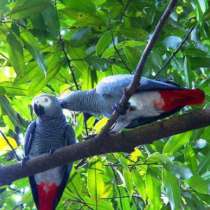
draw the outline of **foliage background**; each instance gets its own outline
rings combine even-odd
[[[43,92],[59,95],[78,88],[83,90],[93,88],[100,79],[108,75],[123,73],[132,73],[147,42],[168,1],[162,0],[148,1],[144,0],[61,0],[56,2],[49,0],[0,0],[0,129],[9,139],[19,156],[23,157],[23,135],[28,124],[34,117],[30,107],[31,100],[36,95]],[[126,154],[111,154],[99,157],[90,158],[86,165],[73,169],[67,188],[57,209],[95,209],[99,210],[126,209],[191,209],[200,210],[209,209],[210,205],[210,129],[208,127],[170,137],[168,141],[161,140],[149,145],[138,148],[130,155]],[[185,87],[198,87],[206,92],[206,102],[204,107],[208,107],[210,102],[210,70],[210,10],[208,0],[195,0],[191,1],[181,0],[163,30],[160,38],[152,52],[143,74],[149,77],[154,77],[178,46],[189,29],[195,24],[195,27],[184,46],[161,73],[162,78],[172,77],[174,81]],[[0,209],[35,209],[29,187],[27,178],[0,188]],[[86,135],[83,114],[65,113],[73,125],[79,142]],[[0,137],[0,164],[5,165],[16,161],[13,152],[9,151],[5,139]],[[104,119],[94,125],[95,117],[90,117],[87,122],[89,134],[97,132],[104,123]]]

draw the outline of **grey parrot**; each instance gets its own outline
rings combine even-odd
[[[150,79],[143,77],[141,77],[140,87],[129,100],[127,109],[123,112],[119,111],[121,114],[117,121],[112,128],[112,132],[119,132],[123,127],[132,128],[147,123],[151,122],[170,115],[176,112],[186,105],[203,104],[205,96],[204,92],[198,89],[188,89],[182,88],[176,84],[168,81],[162,81]],[[133,75],[123,74],[125,75],[119,75],[109,76],[103,79],[97,84],[96,88],[88,91],[75,91],[60,98],[60,100],[62,107],[73,111],[77,111],[94,114],[101,114],[107,117],[111,116],[113,109],[122,97],[124,89],[128,86],[133,79]]]
[[[74,132],[71,126],[67,124],[66,119],[63,113],[59,102],[57,98],[50,95],[44,94],[34,98],[33,103],[33,109],[37,116],[37,119],[30,124],[27,129],[25,137],[25,144],[24,148],[25,152],[25,157],[28,157],[30,159],[44,153],[50,153],[58,148],[75,143],[75,137]],[[29,178],[33,196],[36,206],[38,210],[55,210],[58,203],[61,197],[67,182],[72,167],[72,163],[67,165],[61,166],[36,174],[30,177]]]

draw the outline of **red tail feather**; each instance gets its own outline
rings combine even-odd
[[[164,100],[164,104],[162,108],[164,111],[168,112],[173,110],[179,107],[182,107],[188,105],[195,105],[204,103],[205,97],[205,95],[203,91],[199,89],[184,89],[182,90],[163,90],[159,91],[163,100]]]
[[[53,205],[57,195],[58,190],[58,186],[54,183],[39,183],[41,184],[37,185],[38,197],[38,210],[53,210],[55,209]]]

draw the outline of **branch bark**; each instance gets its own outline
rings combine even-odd
[[[124,152],[131,151],[135,146],[152,143],[153,141],[186,131],[201,128],[210,125],[210,107],[208,109],[186,113],[186,114],[178,116],[168,119],[139,127],[135,129],[123,132],[122,133],[113,135],[109,134],[98,137],[93,137],[86,141],[69,146],[56,150],[54,154],[50,155],[42,155],[30,160],[23,166],[21,166],[21,163],[15,164],[8,166],[0,166],[0,186],[7,184],[9,184],[14,181],[33,174],[71,162],[96,155],[107,154],[105,153]]]
[[[162,16],[160,17],[159,21],[156,26],[154,31],[145,48],[137,65],[134,76],[133,80],[130,84],[125,90],[123,95],[119,103],[119,106],[124,107],[125,107],[129,99],[134,93],[139,86],[140,84],[139,80],[140,81],[145,64],[150,53],[153,48],[155,43],[159,37],[161,31],[165,23],[176,5],[178,0],[170,0],[170,1]],[[111,117],[103,129],[100,135],[101,136],[107,133],[115,122],[119,116],[119,113],[116,111],[114,111]]]

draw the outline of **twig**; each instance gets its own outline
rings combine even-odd
[[[151,166],[149,165],[154,166],[162,167],[163,165],[164,164],[152,163],[145,163],[147,162],[143,163],[138,163],[138,162],[134,164],[128,164],[127,166],[132,168],[136,166]],[[118,163],[120,164],[115,164],[117,163],[113,164],[105,164],[104,166],[108,167],[111,166],[119,167],[123,167],[122,164]]]
[[[79,90],[79,86],[76,80],[76,75],[75,77],[74,70],[72,68],[71,64],[71,60],[69,59],[68,54],[66,50],[65,43],[61,35],[60,28],[59,30],[59,40],[61,44],[61,48],[62,50],[66,61],[69,69],[71,73],[73,81],[75,85],[77,90]],[[55,0],[54,4],[56,11],[57,9],[57,0]]]
[[[59,40],[61,44],[62,50],[64,54],[65,59],[67,63],[69,69],[71,73],[73,81],[77,90],[79,90],[79,86],[76,80],[76,75],[75,77],[74,70],[72,68],[71,64],[71,60],[69,58],[65,47],[65,43],[60,33],[59,34]]]
[[[130,197],[135,198],[142,199],[140,195],[130,195],[132,196],[128,195],[127,196],[123,196],[119,197],[115,196],[117,197],[109,197],[105,198],[101,197],[100,199],[115,199],[128,198],[132,198]]]
[[[155,29],[143,52],[141,57],[137,65],[134,76],[133,80],[130,84],[125,90],[123,95],[119,103],[119,106],[124,107],[125,107],[130,97],[140,85],[140,81],[143,70],[144,67],[147,59],[155,43],[159,36],[164,24],[168,18],[171,12],[175,6],[177,2],[177,0],[171,0],[164,12],[155,28]],[[109,131],[112,126],[116,121],[119,116],[119,113],[116,111],[114,111],[111,118],[109,120],[105,126],[102,130],[102,131],[99,135],[99,136],[106,135]]]
[[[111,29],[112,43],[115,50],[118,56],[125,67],[128,71],[130,74],[131,72],[131,70],[127,64],[126,61],[125,62],[121,55],[115,43],[114,36],[112,29]]]
[[[184,37],[182,41],[176,49],[172,54],[167,60],[163,66],[156,74],[154,77],[154,79],[158,79],[157,78],[161,72],[165,70],[170,63],[171,61],[181,49],[185,43],[188,39],[189,37],[196,25],[193,25],[187,32]]]
[[[71,61],[66,50],[65,43],[61,35],[60,30],[59,31],[59,40],[61,44],[61,48],[62,50],[66,61],[69,69],[71,73],[73,81],[77,90],[79,90],[80,89],[78,84],[76,78],[74,71],[71,65]],[[88,135],[88,130],[86,121],[84,119],[85,130],[87,137]],[[55,7],[57,10],[57,1],[55,0]]]
[[[8,139],[0,129],[0,133],[8,145],[11,149],[15,156],[18,162],[19,161],[21,160],[21,157],[20,159],[16,152],[14,148],[11,144]]]

